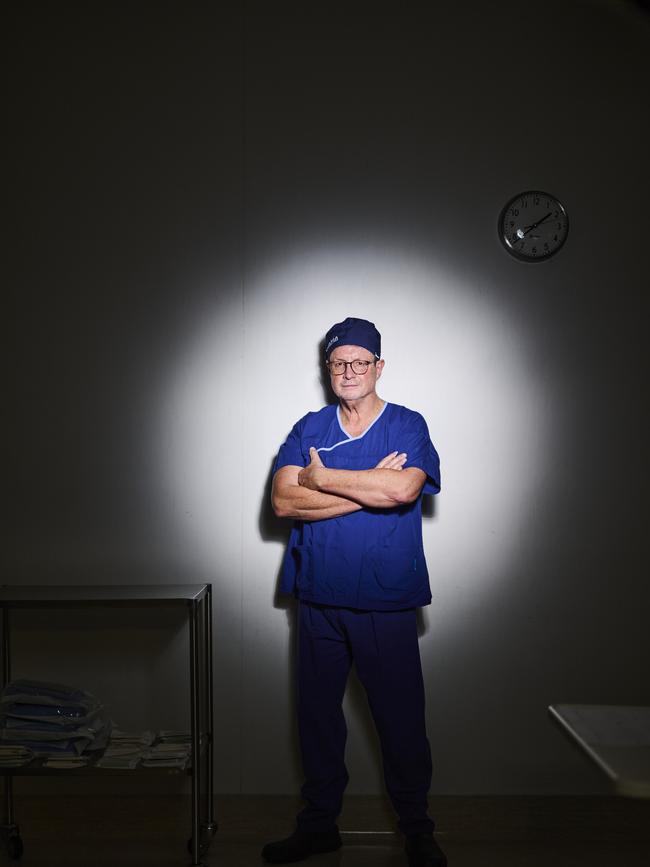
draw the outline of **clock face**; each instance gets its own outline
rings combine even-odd
[[[525,261],[538,261],[546,259],[558,251],[565,242],[568,232],[568,218],[564,207],[553,195],[540,191],[526,191],[512,198],[502,210],[499,220],[499,235],[508,252],[518,259]]]

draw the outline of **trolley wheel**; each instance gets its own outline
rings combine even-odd
[[[7,838],[6,848],[9,859],[14,860],[18,860],[23,856],[24,848],[22,838],[17,834],[13,834]]]

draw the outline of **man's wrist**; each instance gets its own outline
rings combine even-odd
[[[316,472],[314,480],[317,485],[320,492],[348,498],[348,495],[355,492],[354,488],[350,483],[353,472],[356,475],[358,471],[345,470],[322,467]]]
[[[322,467],[316,470],[312,476],[312,480],[315,486],[314,490],[321,492],[326,492],[327,482],[329,474],[329,469]]]

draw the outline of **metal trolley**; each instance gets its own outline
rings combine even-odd
[[[110,608],[184,605],[187,610],[189,637],[190,722],[191,732],[191,766],[184,772],[191,776],[191,834],[187,845],[191,856],[190,867],[203,867],[201,857],[207,850],[218,827],[213,815],[213,725],[212,626],[212,584],[182,585],[134,585],[0,586],[0,606],[2,610],[2,689],[11,679],[11,609],[81,608],[92,607]],[[10,859],[19,860],[23,853],[23,842],[14,816],[13,777],[27,775],[90,775],[103,776],[169,773],[169,769],[121,770],[95,767],[92,763],[81,769],[59,770],[42,767],[41,760],[34,760],[30,764],[19,767],[1,767],[0,771],[5,777],[5,822],[0,829]]]

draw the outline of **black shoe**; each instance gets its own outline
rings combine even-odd
[[[409,867],[447,867],[447,858],[437,844],[431,833],[410,834],[406,838],[405,850],[409,861]]]
[[[304,860],[313,854],[331,852],[339,849],[342,844],[338,830],[335,826],[334,830],[323,832],[302,832],[298,829],[288,838],[267,844],[262,850],[261,855],[268,863],[290,863]]]

